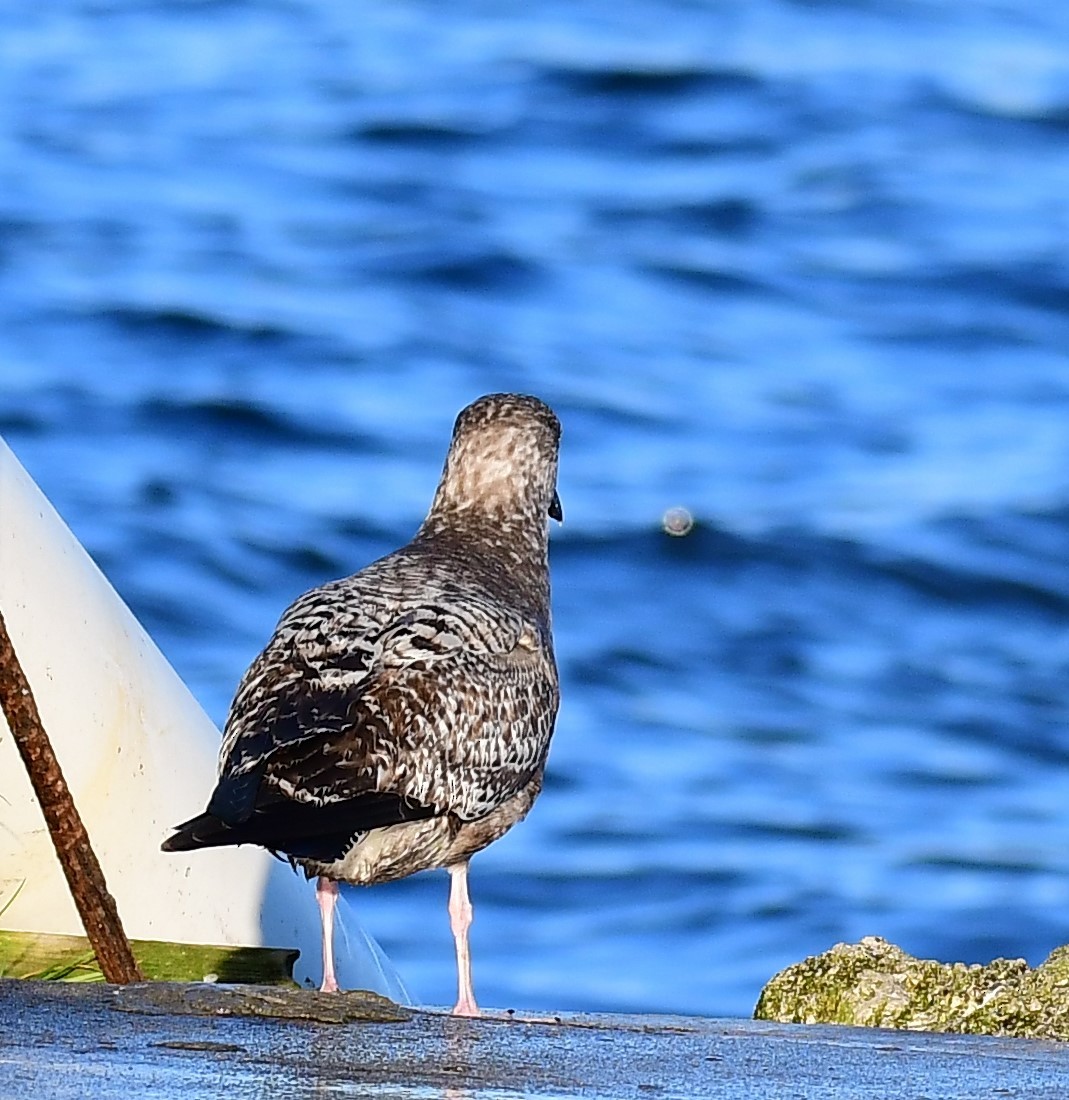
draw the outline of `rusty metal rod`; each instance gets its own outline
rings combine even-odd
[[[13,646],[3,616],[0,612],[0,705],[28,773],[85,930],[105,978],[109,982],[123,984],[143,979],[121,924],[115,901],[108,891],[102,871],[44,728],[31,690]]]

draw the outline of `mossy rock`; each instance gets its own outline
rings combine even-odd
[[[997,959],[987,965],[940,962],[913,958],[896,946],[878,937],[866,937],[856,944],[838,944],[822,955],[811,957],[784,970],[772,978],[761,993],[754,1013],[755,1019],[800,1023],[836,1023],[862,1026],[1051,1039],[1069,1039],[1069,947],[1057,948],[1039,968],[1030,968],[1024,960]]]

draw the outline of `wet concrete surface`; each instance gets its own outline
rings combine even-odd
[[[875,1030],[668,1017],[567,1016],[541,1021],[513,1017],[471,1021],[433,1012],[412,1011],[354,995],[345,1011],[323,1004],[324,995],[295,991],[284,995],[258,987],[226,988],[156,984],[123,988],[9,980],[0,982],[0,1097],[113,1100],[224,1098],[228,1100],[365,1097],[377,1100],[510,1100],[515,1097],[576,1097],[801,1100],[945,1100],[1018,1097],[1039,1100],[1069,1097],[1069,1044]]]

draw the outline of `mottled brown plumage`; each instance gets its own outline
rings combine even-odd
[[[319,875],[326,943],[337,880],[369,885],[442,866],[454,873],[451,912],[462,975],[457,1011],[476,1012],[469,978],[465,989],[467,903],[466,861],[526,815],[539,791],[559,698],[551,635],[546,514],[561,518],[556,482],[559,424],[551,409],[533,397],[498,393],[478,399],[458,416],[445,467],[428,516],[409,544],[351,576],[305,593],[284,613],[270,641],[239,684],[224,732],[219,780],[205,813],[179,827],[163,848],[170,851],[253,842],[285,855],[311,875]],[[333,986],[331,959],[325,955],[324,987]]]

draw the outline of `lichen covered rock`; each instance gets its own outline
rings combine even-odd
[[[916,959],[880,937],[867,937],[856,944],[838,944],[825,953],[789,967],[772,978],[761,993],[754,1014],[756,1019],[803,1023],[838,1023],[859,1026],[1069,1040],[1069,947],[1057,948],[1041,966],[1031,969],[1024,960],[998,959],[984,966]]]

